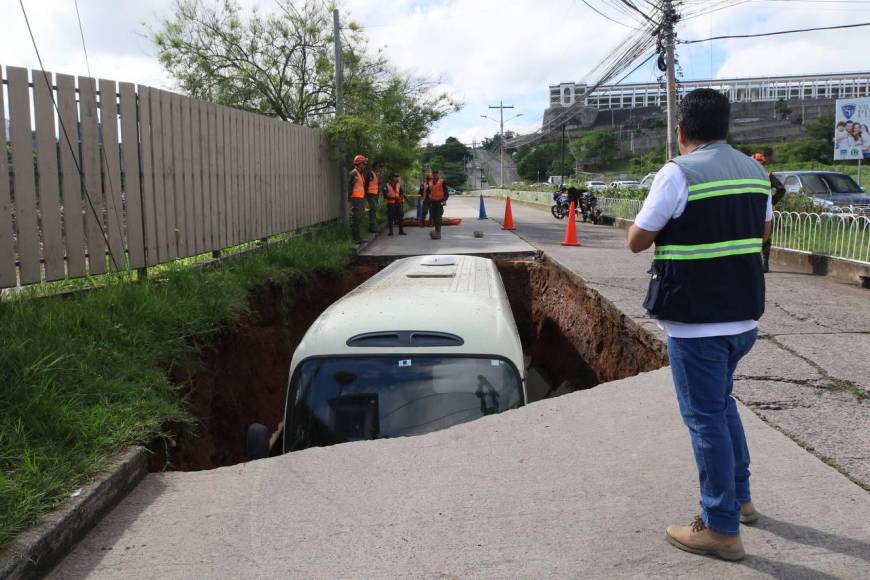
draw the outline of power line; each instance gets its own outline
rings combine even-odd
[[[84,174],[78,159],[76,151],[73,146],[55,98],[54,93],[51,89],[52,84],[48,76],[44,65],[22,0],[19,0],[20,5],[31,40],[37,57],[44,80],[49,88],[49,94],[54,108],[57,113],[60,126],[75,165],[81,179],[81,185],[89,206],[93,214],[105,242],[111,260],[114,265],[116,270],[120,270],[116,259],[110,245],[107,232],[104,230],[101,218],[94,205],[83,178]],[[89,257],[93,260],[93,255]]]
[[[648,21],[655,24],[655,21],[651,17],[641,10],[630,0],[621,0],[621,2],[627,6],[632,10],[636,12]]]
[[[91,70],[79,8],[77,0],[73,0],[75,8],[82,46],[85,58],[88,77],[95,78]],[[106,167],[106,177],[109,187],[110,194],[114,190],[114,186],[108,160],[106,153],[105,140],[104,140],[100,149],[102,154],[103,161]],[[117,225],[119,238],[123,239],[123,221],[119,213],[117,200],[112,199],[112,213],[114,214]],[[100,93],[101,108],[107,95]],[[101,113],[101,122],[105,128],[105,119],[102,119]],[[110,98],[114,99],[116,95],[112,94]]]
[[[717,40],[730,39],[739,39],[765,37],[790,34],[808,32],[832,30],[853,28],[870,26],[870,22],[859,23],[826,27],[819,27],[800,29],[796,29],[763,33],[743,35],[732,35],[720,36],[702,39],[678,41],[681,44],[692,44]]]
[[[74,4],[75,8],[82,46],[86,63],[86,67],[88,71],[88,76],[92,77],[88,54],[85,41],[78,3],[77,0],[74,0]]]
[[[615,19],[600,10],[591,4],[586,0],[581,0],[585,5],[604,18],[619,25],[629,28],[637,30],[637,28],[628,24],[626,24]]]
[[[654,52],[651,54],[628,73],[621,78],[620,80],[615,83],[615,85],[619,85],[630,76],[655,57],[658,56],[658,52]]]

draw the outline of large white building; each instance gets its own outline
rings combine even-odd
[[[799,100],[865,97],[870,96],[870,72],[817,75],[687,81],[681,81],[678,86],[679,93],[685,93],[698,88],[715,88],[728,95],[732,102],[768,102],[781,100]],[[588,87],[587,83],[563,83],[550,86],[550,108],[569,107],[579,102],[598,110],[627,109],[665,105],[666,98],[663,84],[649,83],[602,86],[591,95],[587,94]]]

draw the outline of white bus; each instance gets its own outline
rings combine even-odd
[[[523,353],[517,329],[499,272],[492,260],[468,256],[419,256],[396,261],[328,308],[310,327],[292,357],[282,433],[273,438],[272,454],[352,441],[418,435],[522,406],[527,402]],[[248,456],[253,459],[266,456],[270,449],[268,430],[256,423],[248,431]]]

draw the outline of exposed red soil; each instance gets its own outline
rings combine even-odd
[[[291,355],[309,327],[328,306],[375,273],[375,267],[357,266],[348,274],[322,274],[294,282],[283,288],[275,284],[259,287],[250,297],[250,314],[236,327],[224,333],[212,348],[202,353],[200,371],[189,382],[189,410],[197,420],[197,425],[173,425],[171,438],[154,441],[151,445],[150,467],[152,471],[173,470],[186,471],[207,469],[244,462],[246,430],[249,424],[255,422],[263,423],[272,431],[276,430],[283,417]]]
[[[587,287],[579,277],[548,261],[505,261],[498,264],[512,307],[526,354],[532,357],[531,365],[541,370],[555,388],[566,382],[571,391],[657,369],[667,364],[667,355],[661,344],[597,292]]]
[[[202,470],[244,462],[246,428],[253,422],[263,423],[274,433],[283,419],[290,358],[309,327],[327,307],[377,272],[376,267],[359,265],[345,275],[323,274],[281,285],[269,285],[259,288],[250,296],[250,314],[239,325],[223,334],[211,349],[203,353],[200,369],[191,380],[178,382],[189,385],[189,409],[198,422],[194,425],[174,425],[171,438],[152,442],[151,470]],[[619,379],[662,367],[668,362],[663,346],[594,290],[587,287],[579,277],[548,261],[504,261],[498,263],[526,354],[531,357],[531,366],[543,373],[553,389],[550,394],[589,388],[603,382]]]

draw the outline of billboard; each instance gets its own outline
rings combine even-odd
[[[836,121],[834,139],[834,160],[847,160],[870,159],[870,98],[855,98],[853,99],[837,99],[836,104]]]

